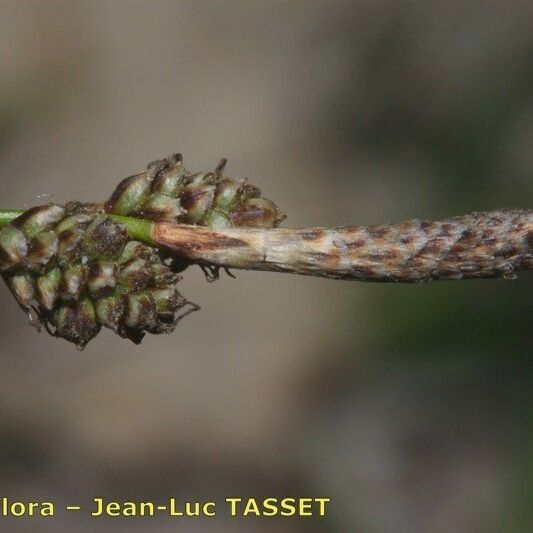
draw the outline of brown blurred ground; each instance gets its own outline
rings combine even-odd
[[[176,523],[169,520],[95,523],[64,513],[52,522],[31,522],[34,531],[145,531],[279,531],[448,532],[527,531],[533,529],[533,464],[529,451],[533,442],[531,274],[512,282],[490,281],[407,287],[363,285],[243,271],[208,286],[198,268],[189,270],[183,283],[183,294],[203,306],[170,337],[149,338],[138,348],[105,332],[80,355],[69,345],[35,333],[2,287],[0,405],[0,494],[79,502],[100,494],[116,498],[221,498],[227,496],[328,495],[334,500],[329,521],[225,521]],[[338,225],[451,215],[470,210],[533,205],[533,3],[522,1],[189,1],[0,1],[0,170],[3,208],[19,208],[41,202],[105,198],[118,180],[158,157],[180,150],[189,169],[212,169],[221,156],[229,157],[228,173],[249,178],[290,215],[285,225]]]

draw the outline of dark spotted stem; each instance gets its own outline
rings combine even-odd
[[[218,267],[283,272],[337,279],[384,282],[423,282],[433,280],[453,280],[473,278],[515,277],[516,271],[533,269],[533,210],[508,209],[467,215],[439,221],[411,220],[400,224],[344,227],[333,229],[318,228],[304,229],[274,229],[228,228],[217,230],[196,226],[159,223],[154,226],[152,235],[156,243],[191,262]]]
[[[131,238],[164,248],[185,261],[211,267],[282,272],[336,279],[384,282],[424,282],[434,280],[453,280],[475,278],[515,277],[517,271],[533,269],[533,209],[505,209],[490,212],[478,213],[437,221],[412,220],[398,224],[365,226],[352,226],[336,228],[281,229],[227,228],[217,230],[195,225],[159,223],[128,217],[111,215],[126,226]],[[7,223],[21,212],[0,212],[0,224]]]

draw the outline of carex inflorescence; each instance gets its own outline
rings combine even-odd
[[[124,224],[112,214],[158,221],[200,225],[213,228],[236,227],[276,227],[285,217],[273,203],[261,197],[260,190],[243,179],[223,177],[224,159],[214,172],[192,173],[184,169],[179,153],[168,158],[151,163],[147,170],[123,180],[108,200],[101,204],[85,204],[72,202],[62,206],[51,204],[30,209],[0,230],[0,270],[17,301],[39,330],[42,326],[52,335],[66,339],[82,350],[103,326],[136,343],[140,342],[146,333],[171,333],[182,317],[199,308],[178,293],[179,273],[188,265],[157,248],[131,239]]]
[[[174,154],[168,158],[151,162],[146,171],[123,180],[105,205],[105,209],[108,213],[131,216],[162,222],[176,222],[188,224],[196,224],[216,229],[228,227],[258,227],[269,228],[278,226],[286,217],[273,202],[261,197],[260,189],[250,184],[247,179],[238,179],[223,177],[226,160],[222,159],[214,172],[189,173],[183,166],[181,154]]]

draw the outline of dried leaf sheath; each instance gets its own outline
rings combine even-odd
[[[175,254],[192,262],[228,268],[284,272],[338,279],[383,282],[424,282],[432,280],[453,280],[473,278],[513,277],[516,271],[533,269],[533,210],[500,210],[486,213],[476,213],[435,222],[412,220],[400,224],[344,227],[335,229],[316,228],[304,229],[246,229],[236,228],[217,230],[184,225],[157,224],[154,230],[155,240]]]

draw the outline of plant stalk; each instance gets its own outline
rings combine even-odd
[[[211,267],[282,272],[336,279],[383,282],[422,282],[434,280],[453,280],[473,278],[515,277],[516,271],[533,269],[533,210],[514,209],[472,214],[435,222],[414,220],[398,224],[367,226],[352,226],[333,229],[320,228],[298,229],[272,229],[232,228],[213,230],[206,227],[163,223],[157,223],[153,229],[154,241],[191,262]]]
[[[109,215],[124,224],[131,238],[165,249],[185,261],[208,267],[282,272],[336,279],[382,282],[424,282],[434,280],[453,280],[475,278],[514,278],[518,270],[533,270],[533,209],[505,209],[488,212],[471,214],[439,221],[412,220],[397,224],[366,226],[352,226],[336,228],[278,229],[226,228],[216,230],[203,226],[152,222],[125,216]],[[17,211],[0,211],[0,225],[8,223],[23,212]]]
[[[126,228],[130,237],[131,238],[152,245],[156,245],[156,243],[152,237],[152,235],[154,224],[151,222],[146,220],[118,215],[108,215],[112,218],[123,224]],[[0,227],[9,224],[25,212],[22,210],[0,210]]]
[[[4,211],[0,211],[0,226],[2,226],[8,224],[24,213],[24,211],[22,210],[2,210]]]

